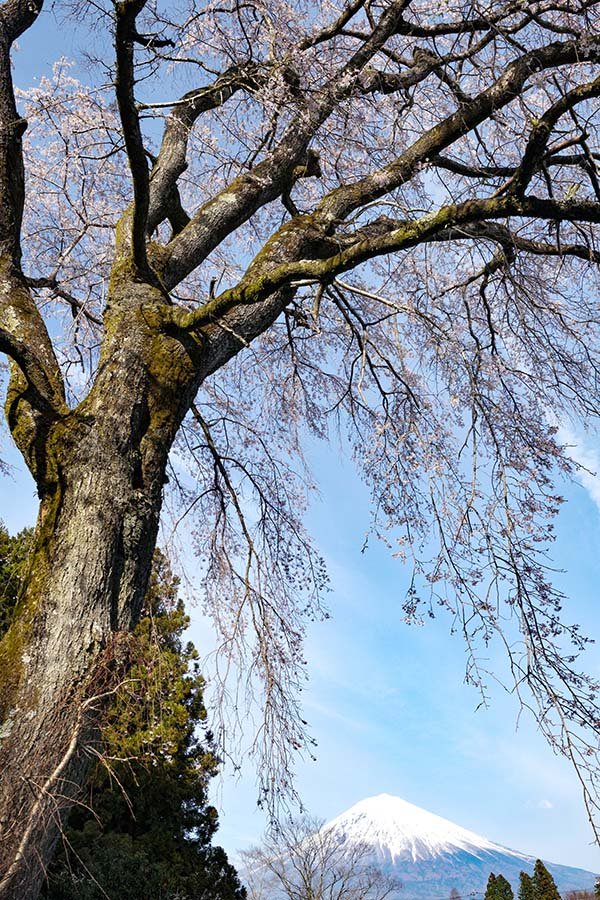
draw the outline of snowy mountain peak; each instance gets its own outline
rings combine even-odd
[[[326,830],[334,830],[339,836],[340,842],[363,843],[373,847],[374,852],[391,860],[428,860],[450,853],[465,851],[479,858],[481,853],[498,851],[509,852],[486,839],[443,818],[428,812],[400,798],[387,794],[382,794],[361,801],[325,826]]]
[[[445,819],[389,794],[382,794],[361,801],[323,827],[324,831],[332,832],[342,853],[359,843],[367,846],[366,856],[369,862],[401,883],[402,887],[389,896],[389,900],[444,900],[454,888],[463,897],[483,897],[490,873],[502,874],[512,885],[515,895],[519,887],[521,871],[533,874],[535,858],[507,849]],[[593,873],[568,866],[546,863],[561,893],[576,890],[593,890],[597,876]]]
[[[522,871],[533,874],[535,858],[507,849],[445,819],[389,794],[382,794],[361,801],[323,827],[323,832],[333,832],[334,847],[341,852],[341,858],[357,844],[366,845],[366,854],[359,853],[362,860],[392,877],[400,886],[389,895],[389,900],[445,900],[454,889],[464,898],[483,898],[491,871],[503,875],[511,884],[516,897]],[[593,891],[597,874],[568,866],[546,863],[561,894],[571,891]],[[281,900],[281,894],[277,894],[272,900]]]

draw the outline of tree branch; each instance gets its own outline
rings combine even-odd
[[[303,51],[327,41],[339,34],[345,26],[357,13],[365,4],[366,0],[352,0],[346,7],[335,21],[329,25],[324,27],[313,35],[304,39],[299,44],[299,50]]]
[[[507,227],[498,223],[485,222],[474,225],[465,225],[458,229],[448,229],[434,239],[441,241],[452,241],[464,239],[488,239],[497,243],[512,256],[515,250],[519,250],[535,255],[557,257],[571,256],[600,266],[600,252],[592,247],[585,244],[561,243],[553,244],[524,237],[518,234]]]
[[[124,2],[115,2],[116,21],[115,38],[116,62],[116,75],[115,90],[133,185],[133,213],[125,213],[123,225],[129,232],[127,252],[131,254],[135,267],[142,276],[148,277],[149,269],[146,250],[146,228],[149,206],[149,177],[147,157],[144,146],[134,94],[135,75],[133,46],[137,36],[136,19],[145,5],[146,0],[124,0]]]
[[[547,110],[532,130],[520,165],[511,180],[501,189],[513,192],[522,197],[533,176],[540,166],[549,140],[555,125],[564,114],[572,109],[578,104],[592,98],[600,96],[600,75],[594,81],[580,85],[565,94]]]
[[[341,101],[353,92],[365,67],[394,32],[410,0],[394,0],[385,11],[364,43],[321,89],[318,95],[304,102],[298,115],[285,130],[274,150],[250,172],[240,176],[202,207],[183,230],[168,246],[169,256],[165,273],[165,284],[169,290],[188,275],[229,234],[250,218],[259,208],[279,197],[291,178],[294,168],[303,163],[311,139]]]
[[[517,98],[530,75],[548,68],[600,59],[600,35],[591,35],[585,43],[577,41],[556,42],[526,53],[508,65],[502,74],[493,84],[456,112],[426,132],[395,161],[349,186],[342,186],[329,193],[319,204],[316,214],[325,226],[334,224],[362,206],[379,198],[408,181],[423,163],[439,154],[460,137],[465,135],[491,115]]]
[[[470,165],[455,159],[441,155],[436,155],[430,159],[430,164],[434,166],[468,178],[509,178],[515,175],[518,166],[495,166],[491,165],[485,166]],[[571,154],[558,153],[556,149],[552,149],[542,157],[535,171],[543,167],[568,166],[578,166],[583,167],[586,161],[585,153]],[[579,141],[579,138],[574,138],[565,143],[571,146]],[[560,149],[566,149],[563,143]]]
[[[43,321],[22,279],[20,235],[24,201],[24,173],[22,147],[22,135],[28,124],[17,112],[12,81],[10,52],[13,41],[34,23],[42,8],[42,2],[23,2],[10,0],[0,7],[0,349],[17,363],[26,382],[14,371],[12,387],[15,391],[29,387],[32,401],[44,412],[64,403],[64,387],[57,362]]]
[[[21,271],[21,228],[24,200],[24,177],[22,136],[28,123],[17,114],[12,80],[10,52],[13,41],[34,23],[42,8],[42,2],[25,2],[10,0],[0,7],[0,352],[7,354],[12,361],[6,407],[9,426],[34,475],[37,470],[41,448],[37,446],[38,438],[46,434],[49,422],[66,410],[64,381],[44,322],[23,279]]]
[[[194,124],[201,114],[223,105],[237,92],[242,89],[250,89],[259,85],[259,68],[255,63],[245,65],[232,67],[222,74],[210,85],[188,92],[172,106],[172,110],[167,120],[159,154],[150,176],[150,195],[146,231],[149,236],[168,215],[170,197],[179,177],[187,167],[186,157],[189,137]]]
[[[532,217],[554,221],[580,221],[600,223],[600,204],[588,201],[574,202],[563,202],[533,197],[520,199],[506,196],[482,200],[470,200],[458,205],[448,205],[415,221],[389,221],[382,234],[367,228],[355,235],[352,245],[325,259],[302,259],[281,264],[254,277],[252,266],[238,285],[210,301],[198,310],[187,312],[177,308],[169,308],[165,314],[164,323],[187,330],[196,330],[219,319],[239,305],[256,304],[287,285],[293,287],[300,279],[328,283],[336,276],[378,256],[400,251],[431,240],[439,240],[439,234],[451,234],[456,238],[461,236],[460,226],[491,219],[513,216]],[[543,245],[537,245],[537,252],[542,253]],[[591,259],[588,251],[584,258]]]
[[[27,285],[31,288],[51,291],[54,296],[59,297],[70,305],[74,318],[81,314],[91,322],[99,326],[103,324],[101,319],[94,315],[87,307],[85,303],[64,288],[56,278],[41,277],[37,278],[32,278],[28,277],[26,280]]]
[[[23,33],[31,27],[39,15],[43,6],[44,0],[7,0],[0,7],[0,29],[10,45],[15,42]]]
[[[13,88],[10,53],[13,42],[35,21],[42,7],[42,1],[28,3],[23,0],[9,0],[0,7],[0,259],[19,270],[21,255],[20,236],[24,199],[24,177],[22,147],[22,136],[28,124],[17,112]]]

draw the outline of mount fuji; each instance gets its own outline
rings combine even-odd
[[[454,887],[464,899],[482,896],[490,873],[501,874],[511,882],[516,896],[520,870],[532,874],[535,858],[506,848],[394,796],[384,794],[361,801],[324,826],[324,830],[335,834],[337,843],[342,847],[358,843],[370,847],[369,861],[402,882],[402,889],[393,895],[393,900],[447,900]],[[561,893],[572,890],[593,890],[597,876],[585,870],[547,863]]]

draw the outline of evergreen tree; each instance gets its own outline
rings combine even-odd
[[[503,876],[499,874],[496,878],[495,883],[494,900],[514,900],[514,895],[510,882]]]
[[[157,552],[143,616],[134,634],[136,663],[129,673],[127,689],[121,692],[110,710],[103,732],[106,762],[97,767],[87,787],[87,804],[73,810],[65,836],[65,850],[52,866],[46,894],[48,900],[100,900],[104,895],[98,885],[111,897],[133,900],[242,900],[246,895],[223,850],[210,844],[217,828],[217,811],[207,804],[207,785],[219,764],[212,749],[210,733],[202,744],[196,734],[196,726],[207,718],[203,700],[204,681],[198,670],[197,653],[192,643],[183,644],[182,637],[189,621],[177,596],[178,584],[163,553]]]
[[[535,892],[533,879],[528,873],[521,871],[519,876],[520,880],[520,885],[519,889],[518,900],[535,900]]]
[[[537,859],[534,868],[533,882],[534,892],[534,900],[561,900],[561,898],[553,878],[541,860]]]
[[[143,616],[133,636],[135,664],[107,715],[103,731],[104,755],[88,783],[82,804],[73,809],[42,895],[49,900],[177,900],[244,900],[247,894],[223,850],[210,844],[218,827],[216,810],[207,804],[207,787],[219,765],[208,732],[200,742],[195,730],[207,720],[203,696],[204,681],[198,669],[197,653],[192,643],[183,644],[183,634],[189,622],[178,595],[178,579],[173,575],[166,557],[157,550]],[[29,529],[12,538],[0,524],[0,635],[11,620],[25,568],[31,535]]]
[[[489,877],[486,888],[485,896],[484,900],[495,900],[496,896],[496,875],[492,872]]]
[[[485,900],[513,900],[514,897],[511,885],[504,876],[491,873],[488,880],[485,895]]]

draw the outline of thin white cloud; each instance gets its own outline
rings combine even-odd
[[[550,801],[546,799],[545,799],[538,801],[537,807],[540,809],[547,810],[552,809],[554,808],[554,804]]]
[[[576,474],[577,480],[588,493],[600,511],[600,444],[592,444],[588,435],[585,434],[569,425],[561,424],[558,430],[558,438],[566,447],[569,456],[581,467]]]

